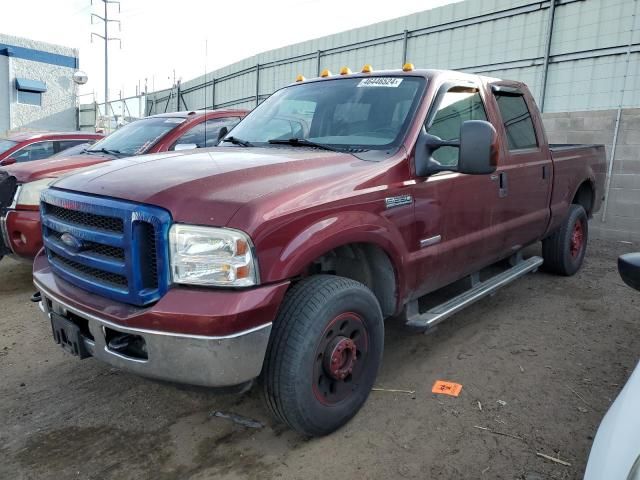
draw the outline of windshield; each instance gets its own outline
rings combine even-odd
[[[17,145],[17,142],[12,141],[4,139],[0,139],[0,154],[1,154],[7,151],[16,145]]]
[[[349,78],[299,84],[279,90],[266,100],[234,128],[232,134],[233,138],[255,145],[265,146],[297,139],[308,142],[291,142],[298,146],[310,146],[311,142],[341,150],[380,150],[398,146],[418,104],[425,84],[425,79],[420,77],[385,77]]]
[[[136,155],[144,153],[162,137],[185,121],[185,118],[163,117],[152,117],[133,122],[122,127],[107,137],[93,145],[87,152],[99,152],[110,153],[118,155]]]

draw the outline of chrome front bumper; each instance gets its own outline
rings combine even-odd
[[[89,353],[97,359],[122,370],[144,376],[179,383],[212,387],[222,387],[238,385],[256,378],[261,371],[271,330],[271,323],[250,330],[223,337],[213,337],[181,334],[124,327],[79,310],[56,298],[36,283],[36,285],[42,296],[40,307],[47,318],[51,319],[51,310],[60,315],[66,316],[70,313],[87,321],[89,330],[94,339],[83,336],[84,346]],[[114,351],[108,347],[106,339],[107,330],[119,333],[141,336],[146,344],[147,359],[134,358]]]

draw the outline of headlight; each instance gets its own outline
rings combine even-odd
[[[22,184],[18,191],[16,193],[16,205],[34,206],[38,206],[40,202],[40,197],[42,192],[49,187],[50,184],[54,182],[57,178],[44,178],[44,179]]]
[[[258,272],[250,238],[242,232],[230,229],[194,226],[175,224],[170,228],[170,259],[173,282],[188,284],[217,286],[244,287],[258,284]]]

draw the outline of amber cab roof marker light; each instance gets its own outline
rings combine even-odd
[[[304,82],[306,80],[304,76],[301,74],[297,75],[297,76],[295,81],[298,82]]]
[[[371,73],[373,70],[373,68],[371,64],[365,64],[362,68],[361,73]]]
[[[403,66],[402,70],[406,72],[412,71],[416,69],[415,68],[414,64],[410,63],[405,63]]]
[[[349,67],[345,66],[343,66],[340,70],[340,75],[348,75],[352,73],[351,69]]]
[[[320,76],[323,78],[330,77],[332,75],[330,70],[329,69],[325,69],[321,72]]]

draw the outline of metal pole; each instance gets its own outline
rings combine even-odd
[[[258,106],[259,102],[259,86],[260,78],[259,80],[260,67],[259,63],[257,64],[256,65],[256,87],[255,98],[256,106]]]
[[[319,49],[317,52],[317,76],[320,76],[321,70],[321,52]]]
[[[215,90],[216,80],[217,79],[213,78],[212,83],[212,109],[215,109]]]
[[[408,38],[408,30],[404,29],[403,44],[403,56],[402,65],[406,64],[407,62],[407,58]]]
[[[552,37],[555,13],[556,0],[551,0],[550,5],[549,17],[548,21],[547,34],[543,67],[543,76],[541,86],[541,94],[539,104],[541,113],[544,111],[545,98],[549,63]]]
[[[619,105],[617,111],[612,148],[611,153],[611,158],[607,170],[604,204],[603,205],[602,222],[605,223],[607,212],[609,195],[612,177],[612,172],[615,159],[616,148],[619,129],[624,98],[624,94],[626,85],[626,80],[628,76],[630,59],[631,47],[633,43],[633,37],[637,14],[638,0],[634,0],[634,7],[632,16],[629,42],[627,48],[625,62],[626,62],[620,95]]]
[[[104,59],[105,67],[104,65],[105,83],[105,112],[108,116],[108,107],[107,105],[109,100],[108,79],[108,37],[108,5],[106,0],[103,0],[104,6]]]
[[[181,83],[179,79],[177,82],[176,90],[177,94],[177,107],[176,111],[180,111],[181,107],[181,100],[180,83]]]

